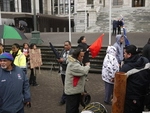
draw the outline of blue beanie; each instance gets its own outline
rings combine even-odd
[[[11,61],[15,60],[14,59],[13,56],[9,53],[7,52],[5,52],[0,55],[0,60],[3,59],[7,59]]]

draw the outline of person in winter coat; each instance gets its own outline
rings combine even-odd
[[[84,55],[84,54],[83,50],[79,49],[77,49],[73,52],[72,57],[70,55],[68,58],[68,62],[69,62],[67,66],[65,82],[65,94],[67,95],[66,102],[66,113],[79,113],[79,109],[81,93],[85,92],[84,91],[85,81],[85,79],[89,71],[90,67],[90,63],[87,63],[85,64],[86,66],[83,65],[82,62]]]
[[[13,64],[14,59],[12,55],[9,53],[8,53],[5,52],[0,55],[1,68],[0,66],[0,113],[24,113],[24,105],[31,107],[31,105],[30,100],[31,102],[30,96],[30,92],[28,79],[26,75],[21,68]]]
[[[114,18],[112,25],[113,23],[113,31],[112,35],[116,35],[117,24],[117,20],[115,19]]]
[[[120,17],[117,23],[118,30],[118,34],[121,34],[121,28],[123,27],[123,23],[121,18]]]
[[[30,85],[35,86],[39,86],[39,85],[36,80],[36,68],[31,68],[30,66],[31,73],[30,71],[29,83]],[[30,49],[35,49],[33,50],[37,49],[37,45],[35,43],[31,43],[30,45]],[[29,58],[30,60],[30,55]]]
[[[23,69],[23,70],[27,75],[27,67],[26,69],[27,65],[26,62],[26,58],[24,54],[21,52],[20,45],[16,43],[15,42],[12,46],[12,50],[10,52],[14,58],[14,64],[22,69]]]
[[[102,79],[105,83],[105,94],[104,103],[107,104],[111,104],[111,98],[113,93],[114,81],[115,73],[119,71],[119,65],[117,60],[116,57],[117,52],[115,47],[113,46],[108,46],[106,53],[106,55],[103,62],[102,71]]]
[[[60,70],[59,68],[60,72],[63,85],[64,87],[65,82],[66,70],[67,66],[67,62],[66,62],[69,55],[71,55],[73,53],[73,49],[71,47],[71,42],[69,41],[65,41],[64,44],[64,48],[61,52],[60,55],[60,59],[57,59],[57,60],[60,64]],[[59,103],[59,105],[61,105],[65,104],[66,100],[66,96],[64,92],[64,90],[61,98],[61,99]]]
[[[139,55],[139,51],[137,47],[134,45],[129,45],[124,48],[124,59],[125,57],[124,64],[122,66],[120,71],[122,72],[126,72],[126,74],[129,70],[132,74],[128,76],[127,81],[126,89],[125,102],[124,109],[124,113],[142,113],[142,112],[144,109],[144,101],[146,93],[146,91],[150,83],[150,71],[147,67],[146,69],[145,66],[150,65],[148,59],[144,57]]]
[[[85,64],[90,62],[89,57],[89,48],[88,50],[89,47],[86,42],[86,40],[85,36],[81,36],[78,40],[77,42],[78,44],[77,48],[82,49],[84,49],[82,50],[86,53],[84,53],[84,57],[82,62],[85,66]]]
[[[120,66],[123,59],[124,59],[123,56],[123,50],[124,44],[123,46],[124,39],[123,35],[116,35],[116,41],[113,46],[116,48],[117,52],[117,55],[116,53],[117,56],[116,55],[119,65],[120,63]]]

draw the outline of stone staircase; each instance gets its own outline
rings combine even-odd
[[[122,15],[124,19],[125,26],[127,30],[127,32],[149,32],[150,26],[150,8],[140,7],[131,8],[127,7],[113,7],[112,10],[112,21],[115,17],[117,19],[121,17],[120,15]],[[94,26],[91,27],[87,29],[87,32],[109,32],[109,8],[102,8],[100,12],[99,12],[97,17],[97,21]]]
[[[41,49],[42,58],[43,66],[42,64],[41,69],[50,70],[58,71],[59,67],[59,64],[56,59],[54,55],[52,50],[51,50],[49,46],[39,46],[37,47]],[[91,54],[90,57],[91,66],[90,73],[101,73],[102,63],[103,65],[103,60],[105,55],[106,49],[106,47],[102,47],[100,53],[99,51],[99,55],[95,58],[91,58]],[[10,51],[11,47],[11,45],[5,45],[5,51],[8,52]],[[63,48],[63,46],[54,46],[56,50],[57,49],[60,53]],[[71,48],[75,49],[76,47],[74,46]]]

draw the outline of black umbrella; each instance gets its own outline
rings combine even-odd
[[[27,26],[27,23],[25,21],[21,20],[19,22],[20,25]]]
[[[60,59],[60,57],[59,53],[54,47],[50,41],[49,43],[52,50],[55,55],[56,58],[59,59]]]

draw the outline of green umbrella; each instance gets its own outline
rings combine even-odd
[[[27,39],[27,38],[24,34],[23,32],[22,32],[18,29],[14,27],[6,25],[0,25],[0,38],[5,39],[18,39],[22,40],[23,39]]]

